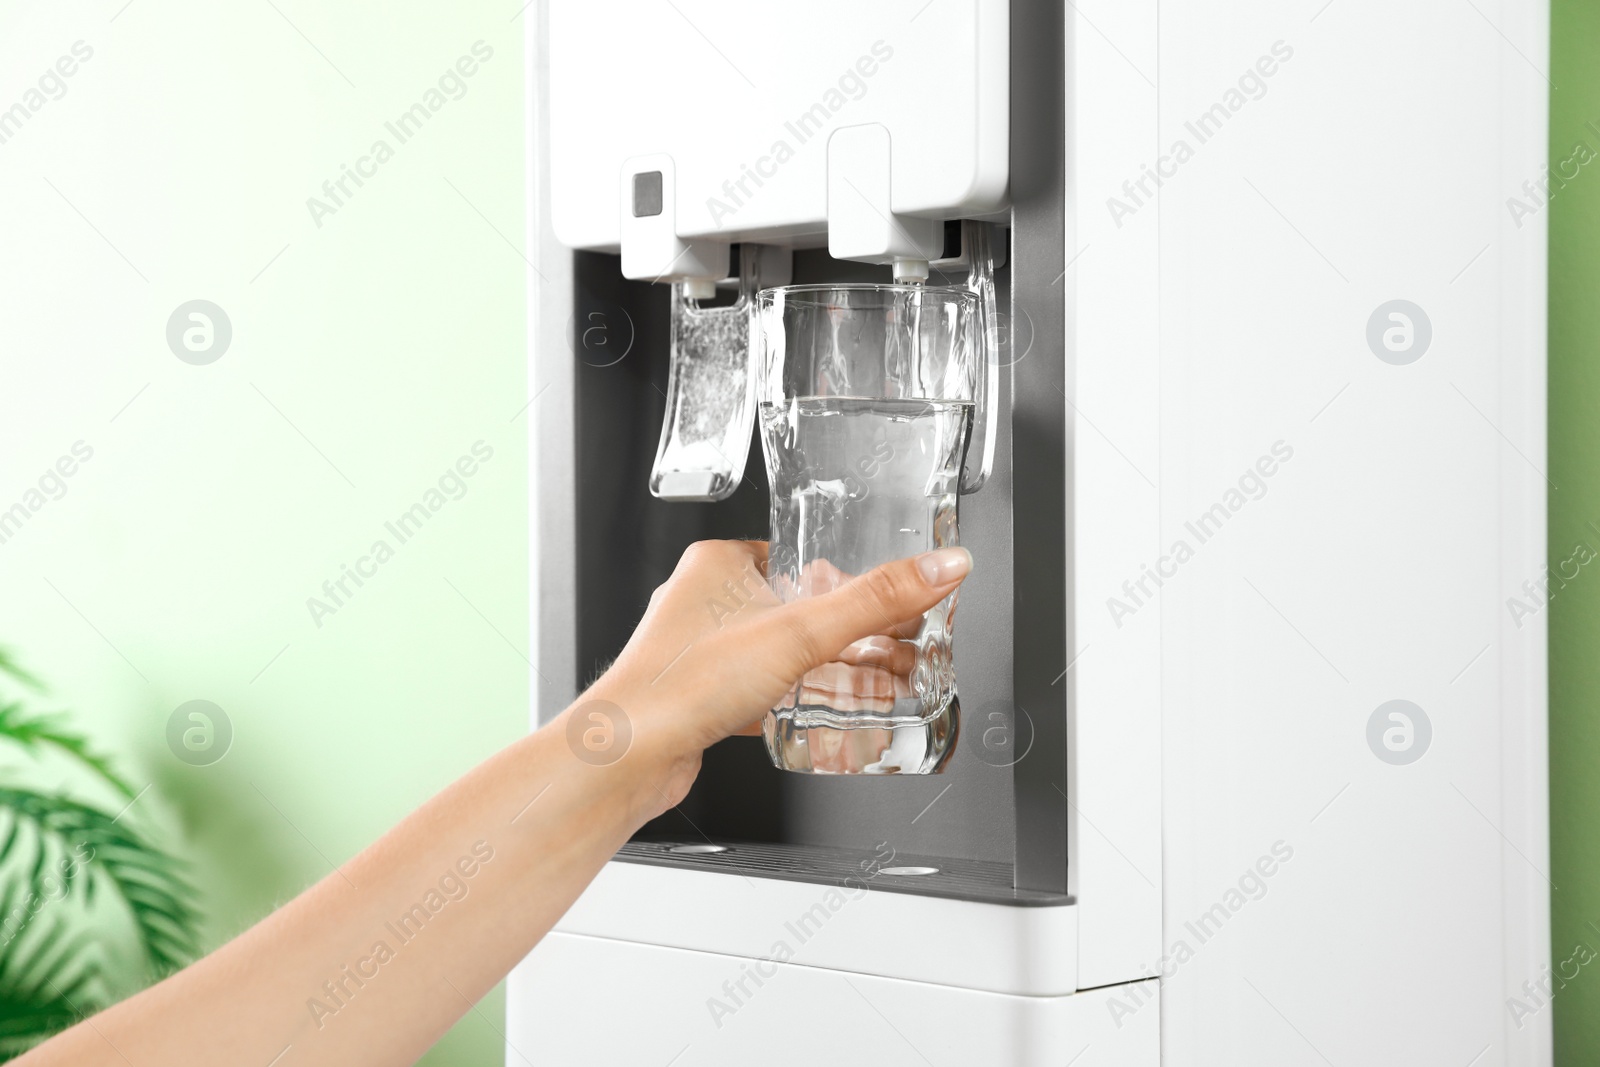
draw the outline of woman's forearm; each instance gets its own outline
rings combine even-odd
[[[381,839],[277,912],[197,964],[81,1024],[19,1062],[29,1065],[221,1063],[299,1065],[397,1064],[413,1062],[538,942],[641,821],[660,808],[671,767],[657,763],[649,745],[635,745],[617,762],[601,767],[575,758],[560,721],[501,752],[434,797]]]

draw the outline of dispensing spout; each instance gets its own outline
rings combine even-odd
[[[929,263],[926,259],[896,258],[893,263],[893,276],[895,284],[923,284],[928,280],[930,271]]]

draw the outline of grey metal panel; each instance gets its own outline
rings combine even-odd
[[[1015,767],[1016,887],[1046,892],[1067,892],[1067,754],[1072,672],[1067,669],[1071,647],[1072,422],[1070,416],[1069,286],[1065,284],[1066,211],[1064,6],[1051,0],[1013,0],[1011,15],[1011,130],[1013,221],[1011,260],[1013,324],[1030,323],[1033,347],[1014,369],[1012,422],[1015,492],[1014,545],[1015,694],[1018,708],[1034,726],[1033,749]]]
[[[957,673],[967,731],[944,774],[925,778],[792,775],[773,769],[757,739],[731,738],[708,751],[698,782],[680,808],[652,824],[648,833],[869,849],[884,841],[900,852],[1011,864],[1013,851],[1011,775],[1007,751],[983,746],[990,711],[1009,707],[1011,678],[1010,486],[1007,435],[1003,423],[995,472],[982,491],[961,501],[962,538],[981,562],[961,595],[956,628]],[[577,252],[573,310],[581,323],[596,315],[631,323],[635,335],[628,356],[615,362],[594,358],[580,345],[575,359],[575,482],[576,654],[571,679],[584,685],[625,642],[655,585],[667,577],[684,546],[704,537],[764,537],[770,517],[764,476],[751,476],[729,500],[713,504],[667,503],[650,497],[646,481],[662,417],[668,330],[666,288],[622,279],[615,256]],[[888,269],[833,261],[821,250],[796,254],[795,281],[889,281]],[[750,461],[751,471],[763,469],[758,453]]]

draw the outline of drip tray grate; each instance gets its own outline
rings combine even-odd
[[[619,861],[819,884],[846,885],[855,888],[1019,906],[1059,906],[1070,902],[1065,894],[1015,889],[1009,863],[898,853],[886,845],[873,850],[794,844],[782,844],[733,840],[691,840],[679,838],[639,838],[625,844],[615,857]]]

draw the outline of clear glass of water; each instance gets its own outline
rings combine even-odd
[[[977,405],[982,399],[984,356],[978,297],[969,290],[902,285],[782,286],[758,294],[756,385],[762,443],[771,492],[769,583],[783,601],[827,592],[882,563],[959,543],[957,516],[963,469]],[[777,767],[798,772],[852,774],[926,774],[938,771],[954,748],[960,722],[952,648],[956,593],[916,619],[885,619],[882,631],[847,648],[836,660],[809,672],[769,714],[762,729],[769,754]]]

